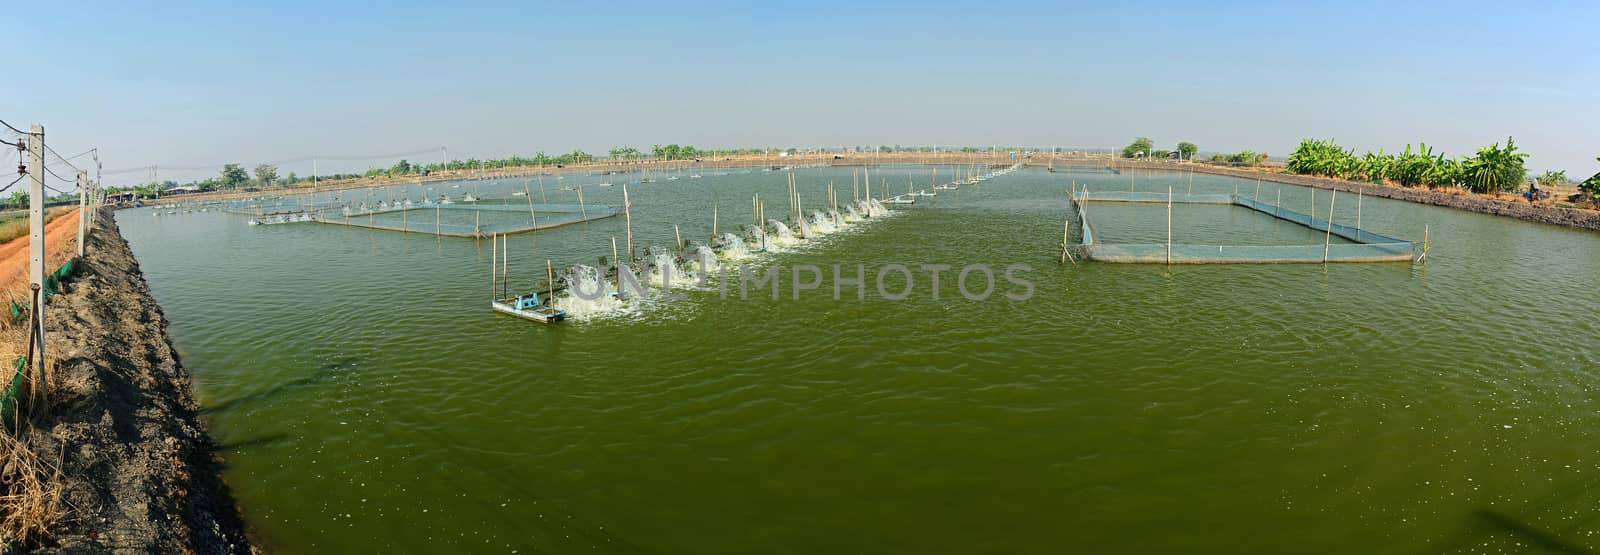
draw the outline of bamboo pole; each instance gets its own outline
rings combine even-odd
[[[1425,264],[1427,255],[1430,247],[1429,238],[1429,226],[1425,224],[1423,247],[1422,252],[1418,258],[1418,261]]]
[[[718,233],[718,204],[714,202],[713,209],[713,226],[711,234],[711,244],[715,244]]]
[[[1333,224],[1333,211],[1335,207],[1337,190],[1334,189],[1330,198],[1330,209],[1328,213],[1327,224],[1327,230],[1325,236],[1324,264],[1328,263],[1329,252],[1331,245],[1331,228]]]
[[[1172,205],[1173,195],[1172,188],[1169,184],[1169,196],[1167,206],[1167,229],[1166,252],[1166,264],[1171,265],[1172,229]]]
[[[503,242],[501,250],[502,263],[501,272],[501,285],[502,295],[508,295],[509,292],[508,281],[509,236],[501,234],[501,239]]]
[[[620,261],[617,241],[615,235],[611,239],[613,250],[613,267],[616,272],[618,272],[619,283],[620,285]]]
[[[868,211],[870,215],[870,202],[872,198],[870,191],[870,174],[869,170],[863,169],[864,179],[864,183],[865,197],[868,201]]]
[[[547,260],[547,283],[546,285],[547,297],[541,300],[545,305],[550,305],[551,299],[547,296],[553,296],[555,288],[553,277],[553,265],[549,258]]]
[[[580,208],[581,217],[587,220],[586,207],[583,196],[583,189],[581,183],[577,189]]]
[[[679,225],[675,224],[674,229],[677,247],[677,250],[680,255],[683,253],[683,244],[679,227]]]
[[[631,203],[626,183],[623,187],[625,218],[627,238],[627,249],[629,252],[629,259],[630,263],[636,259],[636,254],[633,239],[631,225]]]
[[[497,273],[498,246],[498,242],[495,242],[492,247],[491,256],[491,301],[498,300],[498,285],[499,281]]]
[[[537,228],[536,219],[536,212],[531,196],[531,189],[530,191],[528,185],[525,181],[525,194],[530,212],[530,222],[533,227]]]
[[[1357,221],[1357,241],[1362,242],[1361,232],[1362,234],[1362,198],[1364,194],[1364,186],[1359,188],[1358,189],[1358,198]]]

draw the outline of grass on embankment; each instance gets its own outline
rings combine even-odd
[[[0,244],[28,235],[29,231],[29,216],[25,214],[14,214],[0,217]],[[46,223],[73,209],[75,207],[53,207],[46,210]]]

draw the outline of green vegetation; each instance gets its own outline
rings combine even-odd
[[[1536,181],[1543,187],[1548,188],[1568,183],[1569,181],[1565,171],[1557,171],[1551,170],[1537,176]]]
[[[1193,159],[1198,149],[1197,145],[1193,143],[1184,141],[1186,142],[1179,142],[1176,147],[1181,159],[1188,160]]]
[[[1265,160],[1266,155],[1261,153],[1256,153],[1250,150],[1246,149],[1233,154],[1218,154],[1212,156],[1211,161],[1221,163],[1226,163],[1231,165],[1258,166]]]
[[[1579,191],[1588,196],[1590,201],[1600,201],[1600,172],[1598,172],[1577,186]],[[1595,161],[1600,162],[1600,157],[1597,157]]]
[[[1484,193],[1517,190],[1526,174],[1524,164],[1527,154],[1516,152],[1514,141],[1509,137],[1504,149],[1497,144],[1481,148],[1475,156],[1456,159],[1437,154],[1423,142],[1415,150],[1408,144],[1400,155],[1387,155],[1381,150],[1357,157],[1353,150],[1345,149],[1332,140],[1305,139],[1289,157],[1287,168],[1291,173],[1355,180],[1368,180],[1379,183],[1392,180],[1405,187],[1427,186],[1431,188],[1450,186],[1464,187],[1475,192]],[[1564,181],[1564,173],[1554,172]]]
[[[663,145],[654,145],[652,148],[653,155],[657,158],[667,160],[672,160],[691,159],[700,156],[701,152],[692,146],[680,146],[676,144]]]
[[[1527,173],[1524,164],[1527,153],[1517,153],[1514,142],[1509,136],[1506,145],[1503,149],[1496,143],[1479,149],[1477,155],[1463,160],[1467,188],[1476,193],[1495,193],[1518,190]]]
[[[249,182],[249,174],[238,164],[235,163],[225,164],[221,172],[220,184],[222,188],[228,188],[230,189],[242,187]]]
[[[276,166],[265,164],[260,164],[255,167],[254,172],[256,176],[256,182],[261,186],[271,186],[278,178]]]
[[[1153,142],[1147,137],[1139,137],[1122,150],[1122,157],[1127,158],[1132,158],[1143,155],[1147,156],[1151,155],[1153,148]]]

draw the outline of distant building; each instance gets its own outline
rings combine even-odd
[[[186,185],[162,190],[160,194],[167,195],[176,195],[197,193],[202,191],[201,187],[197,185]]]

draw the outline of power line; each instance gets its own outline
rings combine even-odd
[[[69,162],[55,151],[45,142],[44,147],[48,153],[57,157],[59,163],[64,163],[76,171],[82,171],[82,170]]]
[[[55,177],[59,180],[65,182],[69,182],[76,183],[75,180],[63,178],[57,174],[50,168],[47,166],[45,166],[45,170],[51,175]],[[57,190],[58,193],[63,193],[65,192]],[[45,186],[48,188],[50,187],[47,185]]]
[[[97,148],[92,148],[90,149],[75,155],[62,159],[63,162],[72,160],[93,153],[97,153]]]
[[[9,189],[24,178],[27,176],[25,175],[21,175],[16,179],[9,184],[3,188],[0,188],[0,192],[4,192],[4,191]]]
[[[22,131],[11,125],[3,120],[0,120],[0,125],[4,125],[6,127],[19,134],[27,134]]]

